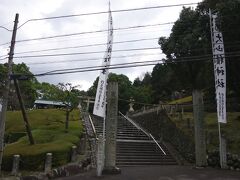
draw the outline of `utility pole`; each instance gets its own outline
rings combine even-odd
[[[19,102],[21,109],[22,113],[25,126],[28,136],[30,144],[32,145],[35,144],[31,131],[31,130],[28,120],[25,108],[21,94],[21,93],[18,83],[18,81],[14,76],[13,81],[14,79],[14,84],[16,89],[17,97],[18,95]]]
[[[16,14],[15,17],[14,25],[12,35],[10,50],[8,60],[8,67],[7,80],[5,85],[5,89],[3,93],[3,99],[2,110],[0,118],[0,172],[1,174],[2,159],[3,155],[4,143],[5,125],[6,116],[8,101],[9,92],[10,88],[10,77],[12,73],[12,68],[14,51],[16,35],[17,31],[17,27],[18,23],[19,14]]]

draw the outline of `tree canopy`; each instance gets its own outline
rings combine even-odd
[[[33,104],[37,96],[35,85],[37,83],[38,83],[36,78],[32,77],[30,79],[22,81],[19,81],[19,85],[21,90],[25,105],[29,108],[33,107]],[[12,109],[19,109],[19,105],[17,100],[16,102],[17,97],[15,91],[15,87],[11,84],[9,97],[8,104],[9,108]],[[6,82],[7,76],[7,64],[0,64],[0,96],[2,96],[2,90],[6,87],[4,87]],[[15,74],[19,74],[32,75],[32,74],[26,64],[22,63],[20,64],[13,64],[13,73]]]

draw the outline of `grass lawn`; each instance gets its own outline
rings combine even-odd
[[[228,152],[229,152],[240,155],[240,112],[227,112],[227,124],[221,124],[221,130],[222,134],[224,134],[227,140],[227,148]],[[217,120],[217,114],[215,113],[205,113],[205,127],[207,142],[207,149],[211,151],[211,150],[218,149],[219,143],[218,127]],[[193,114],[194,113],[185,112],[183,117],[181,121],[177,116],[173,118],[172,118],[178,127],[184,131],[187,134],[193,137],[194,137]]]
[[[6,145],[4,151],[4,158],[3,162],[5,166],[4,169],[9,169],[11,159],[14,154],[20,154],[22,158],[23,169],[42,169],[43,167],[45,155],[48,152],[52,152],[53,154],[54,165],[59,165],[67,162],[70,150],[72,145],[77,144],[79,140],[83,130],[82,125],[80,121],[80,114],[78,110],[74,110],[70,115],[69,127],[69,131],[67,134],[65,131],[65,111],[56,109],[41,109],[37,110],[32,110],[27,112],[28,117],[34,139],[36,144],[34,145],[30,145],[27,136],[22,132],[25,132],[25,128],[23,119],[20,111],[7,112],[6,131],[5,135],[11,139],[16,139],[16,141]]]
[[[180,99],[174,100],[168,103],[171,104],[179,104],[188,103],[192,102],[192,96],[188,96]]]

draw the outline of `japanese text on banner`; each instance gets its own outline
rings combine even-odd
[[[211,13],[210,11],[211,28],[212,38],[212,44],[213,58],[214,68],[215,84],[216,94],[217,108],[218,122],[225,123],[226,123],[226,75],[225,58],[224,45],[223,40],[223,36],[216,24],[217,20],[217,13]]]
[[[109,10],[109,18],[108,31],[108,35],[107,50],[106,50],[102,64],[102,65],[104,68],[101,72],[99,78],[97,89],[94,106],[93,114],[94,114],[101,117],[105,117],[106,103],[106,92],[107,82],[109,71],[108,69],[110,65],[112,48],[113,36],[113,24],[112,17],[110,9]]]

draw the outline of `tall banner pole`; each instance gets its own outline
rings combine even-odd
[[[223,40],[223,36],[221,32],[218,28],[216,24],[217,24],[218,13],[216,12],[212,12],[210,8],[209,10],[210,22],[211,33],[212,45],[213,60],[214,68],[215,84],[216,94],[217,110],[218,124],[219,138],[219,142],[220,162],[221,168],[226,168],[226,145],[223,146],[222,139],[223,138],[221,134],[221,123],[227,123],[226,114],[226,74],[225,57],[224,44]]]
[[[112,16],[110,8],[110,3],[109,1],[108,26],[108,32],[107,49],[105,53],[102,65],[104,67],[101,71],[99,78],[96,94],[94,105],[93,114],[103,118],[103,133],[102,137],[103,141],[103,146],[101,156],[102,154],[103,163],[100,163],[102,167],[98,167],[96,168],[100,168],[100,170],[98,169],[99,172],[103,170],[105,158],[105,131],[106,127],[105,123],[106,113],[106,102],[107,96],[106,98],[107,82],[108,78],[109,70],[111,59],[112,48],[113,38],[113,23]]]

